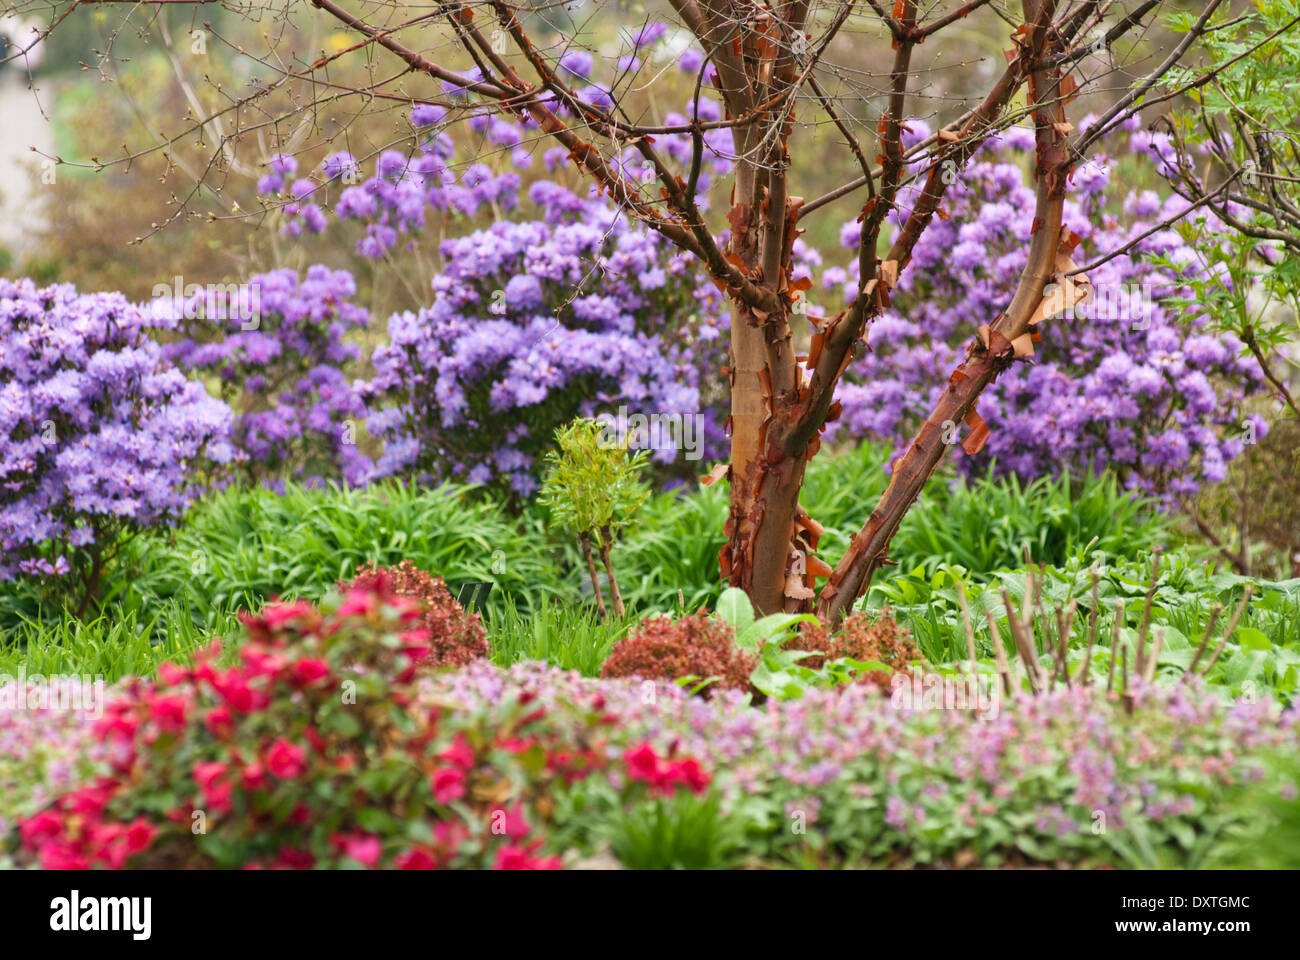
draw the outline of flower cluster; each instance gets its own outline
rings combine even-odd
[[[236,408],[235,439],[249,474],[259,480],[341,478],[354,485],[366,481],[374,465],[357,447],[357,433],[366,411],[345,370],[359,358],[359,347],[344,340],[349,332],[368,326],[369,312],[349,301],[356,295],[356,284],[349,273],[315,264],[302,276],[288,268],[251,277],[245,285],[179,301],[155,300],[150,313],[186,335],[164,347],[164,355],[185,370],[215,378],[225,399]]]
[[[538,458],[560,424],[622,405],[648,413],[693,414],[702,410],[700,380],[712,378],[704,358],[720,363],[722,308],[716,290],[707,292],[684,254],[672,253],[656,235],[632,227],[606,204],[582,199],[554,183],[539,180],[528,193],[543,219],[523,222],[497,221],[491,227],[442,243],[445,271],[434,278],[434,305],[417,313],[395,314],[388,322],[388,340],[373,351],[374,378],[361,387],[370,405],[368,431],[386,442],[378,473],[411,472],[439,479],[507,483],[516,494],[530,495],[537,487]],[[706,424],[705,441],[721,441],[720,417]],[[670,462],[676,451],[664,448],[655,457]]]
[[[594,680],[533,661],[504,670],[485,662],[396,682],[427,642],[411,633],[417,621],[393,594],[357,592],[322,615],[305,605],[275,605],[249,622],[250,645],[236,666],[218,670],[206,656],[192,670],[165,669],[157,686],[132,681],[114,693],[72,783],[45,812],[0,794],[0,815],[12,818],[20,865],[32,857],[48,866],[361,866],[538,868],[556,866],[559,853],[592,851],[630,803],[709,793],[742,829],[746,854],[768,863],[800,860],[813,848],[847,863],[981,865],[1015,862],[1123,863],[1143,849],[1174,863],[1195,851],[1195,838],[1232,820],[1239,787],[1257,781],[1269,756],[1300,749],[1300,707],[1283,711],[1272,700],[1222,702],[1197,681],[1165,687],[1134,684],[1132,712],[1094,686],[1004,698],[998,711],[897,703],[870,684],[809,690],[797,700],[753,703],[738,689],[704,700],[669,682],[648,696],[641,680]],[[45,724],[56,752],[85,739]],[[807,833],[788,829],[797,816]]]
[[[707,792],[712,778],[695,757],[690,756],[674,758],[660,757],[651,743],[643,742],[626,750],[623,757],[626,775],[630,781],[645,783],[653,794],[672,795],[679,787],[684,787],[698,795]]]
[[[0,280],[0,581],[23,574],[50,578],[71,574],[91,599],[103,569],[125,534],[174,521],[191,501],[196,486],[210,469],[232,461],[230,409],[169,364],[147,331],[150,317],[119,294],[79,294],[71,284],[37,288],[30,280]]]
[[[418,699],[416,668],[436,646],[418,606],[395,592],[393,577],[375,570],[362,585],[317,607],[305,602],[274,604],[244,620],[247,637],[232,666],[222,668],[215,644],[188,667],[164,664],[155,683],[132,679],[116,690],[92,728],[97,777],[79,782],[42,811],[0,808],[18,839],[20,864],[34,861],[47,868],[142,866],[280,868],[356,866],[416,868],[490,866],[505,869],[545,869],[560,865],[544,848],[547,807],[538,799],[607,767],[604,733],[613,721],[599,697],[574,705],[561,723],[525,695],[487,715]]]
[[[1243,450],[1243,397],[1261,387],[1261,372],[1232,337],[1211,335],[1180,315],[1173,300],[1189,295],[1184,278],[1143,258],[1166,257],[1191,269],[1196,260],[1173,228],[1140,240],[1129,255],[1117,257],[1091,270],[1092,295],[1067,314],[1042,322],[1034,363],[1017,363],[984,392],[977,407],[993,432],[983,451],[972,457],[954,453],[964,471],[983,470],[992,459],[998,471],[1033,477],[1064,462],[1077,469],[1107,465],[1118,471],[1126,484],[1171,503],[1224,476],[1224,464]],[[990,141],[949,190],[945,214],[925,231],[885,310],[868,331],[868,354],[853,366],[838,394],[844,413],[838,428],[854,435],[905,441],[947,383],[977,325],[991,322],[1009,301],[1022,268],[1033,226],[1033,190],[1023,174],[1022,156],[1033,149],[1032,131],[1017,127]],[[1180,209],[1178,197],[1163,201],[1151,191],[1116,198],[1110,182],[1115,161],[1101,153],[1075,171],[1064,223],[1082,239],[1074,257],[1080,264],[1125,245]],[[848,269],[830,268],[821,273],[824,288],[851,297],[856,288],[856,261]],[[1150,134],[1133,133],[1132,152],[1150,151]],[[849,223],[841,234],[846,245],[857,245],[858,224]],[[906,216],[917,194],[910,188],[899,201],[900,217]],[[914,137],[928,133],[923,124],[912,123]],[[1262,421],[1252,424],[1258,434],[1267,430]]]

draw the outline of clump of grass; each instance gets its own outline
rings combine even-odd
[[[607,620],[594,608],[558,603],[544,603],[529,611],[522,611],[508,601],[488,609],[486,616],[486,625],[492,661],[503,667],[525,660],[541,660],[563,668],[576,670],[588,677],[599,676],[602,665],[616,642],[624,636],[637,619],[634,615],[618,620]]]
[[[235,610],[217,612],[201,624],[175,600],[168,600],[147,616],[137,611],[101,615],[94,619],[82,621],[66,613],[55,619],[40,621],[28,620],[4,631],[0,644],[0,675],[17,676],[21,669],[28,675],[81,675],[102,676],[107,684],[128,676],[152,677],[159,664],[168,661],[183,663],[190,661],[196,651],[216,638],[233,639],[242,635]]]

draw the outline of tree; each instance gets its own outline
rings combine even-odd
[[[437,2],[431,6],[311,0],[321,21],[348,33],[350,41],[308,62],[295,55],[285,32],[265,32],[267,52],[249,55],[277,78],[259,82],[211,115],[187,117],[188,129],[214,140],[213,166],[226,169],[240,140],[292,119],[296,130],[310,128],[312,112],[340,97],[355,96],[361,108],[387,103],[435,106],[456,115],[511,114],[557,144],[621,210],[692,254],[730,302],[730,461],[722,470],[730,480],[730,509],[720,561],[724,578],[747,593],[761,612],[814,609],[824,621],[839,622],[888,559],[889,541],[964,422],[966,451],[977,451],[989,433],[975,406],[983,389],[1014,361],[1029,356],[1039,322],[1064,314],[1089,291],[1071,256],[1077,239],[1062,226],[1070,172],[1100,138],[1133,115],[1212,26],[1222,0],[1205,0],[1177,43],[1129,86],[1114,84],[1121,38],[1144,33],[1161,11],[1163,0],[1117,4],[1094,1],[1023,0],[1017,9],[989,0],[971,0],[941,13],[912,0],[818,3],[808,0],[670,0],[678,26],[688,32],[699,61],[692,116],[680,123],[634,120],[627,83],[606,90],[576,89],[560,61],[581,33],[555,3]],[[975,149],[994,132],[1027,117],[1035,132],[1036,205],[1026,262],[1014,295],[998,316],[971,318],[971,342],[944,391],[892,470],[890,484],[834,569],[812,557],[821,527],[798,502],[806,464],[820,447],[820,433],[838,414],[834,390],[923,235]],[[860,290],[848,309],[828,318],[807,314],[803,282],[791,279],[792,245],[813,212],[865,188],[858,253]],[[1004,63],[986,86],[970,63],[965,82],[984,95],[971,97],[948,85],[954,108],[935,133],[904,149],[907,120],[923,93],[917,81],[940,63],[942,49],[926,63],[921,46],[957,33],[963,19],[975,13],[1013,28]],[[833,125],[862,174],[809,201],[792,181],[792,150],[813,149],[809,126]],[[732,133],[734,172],[724,223],[707,218],[700,189],[701,162],[720,129]],[[849,25],[881,29],[891,51],[880,62],[862,34],[835,49],[850,51],[853,62],[834,62],[831,48]],[[1065,107],[1082,92],[1095,91],[1106,107],[1087,131],[1073,131]],[[875,163],[857,133],[852,106],[877,101]],[[346,57],[366,58],[372,80],[359,88],[332,79]],[[691,138],[690,163],[673,164],[655,141],[678,134]],[[229,12],[292,19],[289,7],[229,4]],[[699,107],[708,82],[721,101],[722,116],[708,120]],[[442,95],[408,89],[411,76],[441,83]],[[797,353],[798,319],[812,321],[807,354]],[[298,91],[281,115],[270,96],[283,87]],[[891,64],[878,98],[870,65]],[[52,23],[59,24],[80,4],[53,4]],[[630,59],[620,76],[636,76],[638,63]],[[154,7],[175,6],[183,0],[151,0]],[[815,576],[828,579],[814,599]]]

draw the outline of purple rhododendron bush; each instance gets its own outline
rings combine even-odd
[[[204,480],[233,458],[230,409],[168,362],[147,329],[152,319],[118,293],[80,294],[69,284],[38,288],[32,281],[0,282],[0,581],[22,575],[66,582],[79,611],[85,611],[123,537],[178,520]]]

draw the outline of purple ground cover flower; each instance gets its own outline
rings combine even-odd
[[[790,827],[790,811],[804,811],[809,833],[845,855],[885,863],[898,856],[923,862],[946,860],[968,850],[987,863],[1015,854],[1033,860],[1114,860],[1136,820],[1153,843],[1174,849],[1216,817],[1230,813],[1228,791],[1261,775],[1264,751],[1300,747],[1300,707],[1284,711],[1273,701],[1227,704],[1198,683],[1137,687],[1134,715],[1096,689],[1079,687],[1003,702],[996,715],[967,710],[903,710],[870,685],[810,691],[797,700],[750,706],[737,691],[704,698],[688,696],[680,686],[657,684],[651,697],[641,681],[595,681],[532,661],[504,670],[484,662],[428,680],[428,697],[475,705],[504,702],[527,691],[549,710],[602,693],[608,710],[619,717],[618,737],[696,756],[714,773],[730,815],[752,818],[761,856],[779,857],[804,842]]]

